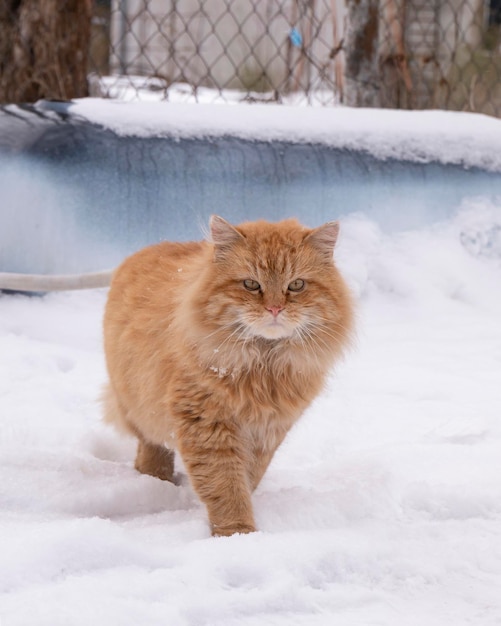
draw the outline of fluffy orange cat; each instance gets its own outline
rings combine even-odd
[[[233,226],[217,215],[210,221],[211,242],[163,243],[146,248],[127,259],[114,274],[105,313],[104,326],[105,348],[110,383],[105,393],[105,418],[135,435],[139,441],[135,467],[141,472],[173,481],[174,447],[179,451],[194,488],[206,506],[213,536],[255,531],[251,496],[285,435],[321,389],[330,368],[348,344],[352,323],[352,304],[349,292],[332,259],[339,228],[337,221],[309,230],[292,218],[278,223],[259,221]]]

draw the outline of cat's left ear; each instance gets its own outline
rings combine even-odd
[[[305,237],[304,241],[309,243],[315,247],[330,259],[332,259],[333,252],[339,233],[339,221],[332,221],[314,229]]]
[[[216,258],[223,255],[226,250],[239,241],[243,239],[243,235],[233,226],[228,222],[219,216],[215,215],[212,215],[209,222],[211,239],[215,246],[215,250]]]

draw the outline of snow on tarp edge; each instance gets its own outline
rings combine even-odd
[[[249,140],[313,143],[366,152],[379,159],[393,159],[424,163],[432,161],[480,168],[489,171],[501,171],[501,121],[481,114],[432,110],[428,111],[412,111],[377,109],[297,107],[273,104],[194,104],[137,102],[129,103],[92,98],[74,100],[67,109],[71,116],[76,116],[111,130],[120,136],[191,138],[205,138],[229,135]],[[54,103],[40,101],[36,106],[42,110],[54,109]]]

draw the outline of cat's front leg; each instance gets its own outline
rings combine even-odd
[[[270,450],[256,449],[254,452],[254,458],[250,468],[250,478],[252,491],[256,490],[274,455],[275,449]]]
[[[251,487],[249,479],[247,454],[235,428],[231,425],[220,421],[213,421],[203,417],[186,419],[178,430],[177,435],[178,448],[194,488],[207,509],[212,535],[217,536],[227,536],[237,533],[248,533],[256,530],[251,501]]]
[[[282,424],[268,429],[264,440],[258,437],[254,437],[253,453],[251,458],[251,462],[249,466],[250,470],[249,472],[252,492],[256,489],[267,469],[277,449],[280,445],[285,437],[291,425],[284,420]]]

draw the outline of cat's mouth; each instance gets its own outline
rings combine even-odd
[[[281,317],[276,317],[270,318],[266,317],[251,325],[250,329],[253,335],[268,339],[282,339],[287,338],[293,335],[296,326],[286,319]]]

